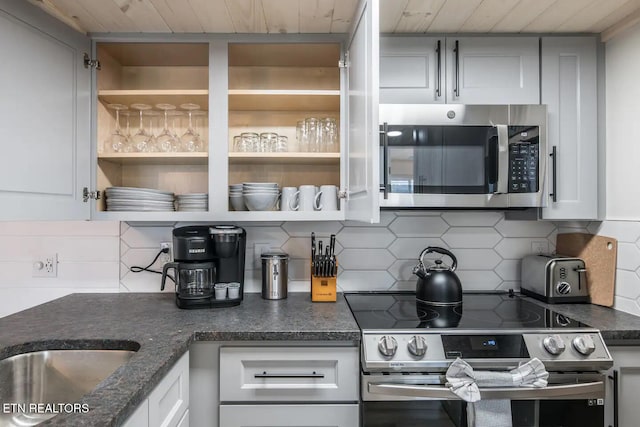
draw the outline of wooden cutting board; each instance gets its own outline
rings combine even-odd
[[[616,268],[617,262],[617,240],[609,237],[582,233],[563,233],[557,235],[556,254],[578,257],[584,260],[587,271],[587,285],[590,293],[591,303],[609,307],[613,306],[614,300]]]

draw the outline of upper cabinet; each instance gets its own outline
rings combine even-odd
[[[542,209],[542,219],[559,220],[585,220],[598,219],[599,200],[598,183],[599,170],[598,159],[598,110],[597,41],[595,37],[544,37],[542,41],[542,80],[541,85],[542,103],[547,105],[548,115],[548,151],[551,155],[548,170],[547,207]]]
[[[425,37],[383,36],[380,40],[380,103],[450,103],[473,104],[540,104],[539,42],[537,37],[452,37],[443,38]]]
[[[0,220],[89,219],[91,206],[83,201],[83,189],[90,186],[90,125],[91,121],[90,94],[91,70],[84,66],[84,55],[91,52],[89,39],[62,24],[40,10],[21,2],[1,0],[0,5],[0,55],[4,63],[0,68],[0,130],[3,136],[2,151],[0,158]]]

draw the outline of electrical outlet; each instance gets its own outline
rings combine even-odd
[[[255,243],[254,246],[254,269],[260,269],[262,265],[261,261],[261,257],[262,253],[267,252],[271,249],[271,245],[268,243]]]
[[[57,277],[57,263],[58,265],[57,252],[49,255],[34,258],[32,264],[32,277]]]
[[[532,241],[531,244],[531,249],[532,253],[537,254],[545,254],[549,252],[549,242],[545,240],[546,241]]]
[[[160,261],[163,266],[166,263],[171,261],[172,257],[172,250],[171,243],[169,242],[161,242],[160,245],[160,249],[162,250],[166,249],[170,250],[166,253],[162,253],[159,258]]]

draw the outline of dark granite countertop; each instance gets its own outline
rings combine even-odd
[[[309,294],[291,293],[287,299],[274,301],[263,300],[259,294],[246,294],[243,303],[237,307],[190,310],[180,310],[174,305],[174,294],[128,294],[73,294],[0,319],[0,360],[19,353],[49,349],[105,348],[110,349],[127,349],[139,342],[141,348],[133,357],[79,402],[88,404],[90,411],[86,414],[59,415],[43,424],[59,426],[111,426],[121,424],[146,397],[194,341],[282,340],[293,341],[360,341],[360,332],[341,293],[336,303],[311,303]]]

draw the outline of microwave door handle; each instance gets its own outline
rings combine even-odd
[[[594,399],[604,397],[605,385],[602,381],[584,383],[574,383],[558,385],[553,385],[541,388],[527,387],[503,387],[479,388],[481,399],[541,400]],[[394,383],[368,383],[368,393],[415,398],[421,398],[439,400],[460,400],[460,396],[455,395],[448,387],[404,384]]]
[[[496,125],[498,133],[498,176],[495,194],[508,194],[509,165],[509,150],[508,125]]]

